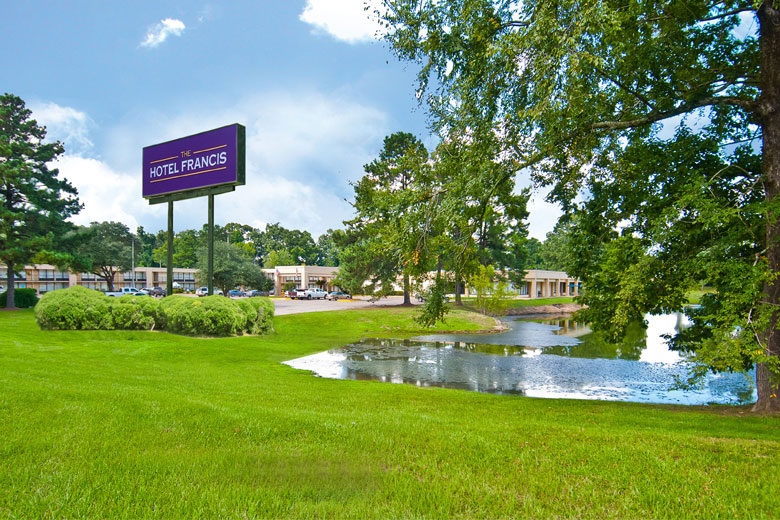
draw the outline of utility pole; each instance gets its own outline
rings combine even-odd
[[[136,287],[136,280],[134,264],[134,237],[131,233],[131,263],[132,283],[132,287]]]

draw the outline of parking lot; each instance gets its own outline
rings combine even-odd
[[[292,300],[285,298],[272,298],[275,305],[275,315],[281,315],[311,312],[331,311],[364,308],[372,308],[391,305],[400,305],[403,301],[403,297],[399,296],[391,296],[374,303],[369,301],[368,297],[350,300],[340,300],[336,301],[324,300]],[[417,303],[415,298],[412,298],[413,303]]]

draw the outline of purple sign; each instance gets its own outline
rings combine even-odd
[[[245,184],[245,128],[239,123],[143,148],[143,198],[150,198],[202,188]]]

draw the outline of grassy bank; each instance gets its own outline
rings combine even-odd
[[[780,511],[779,419],[756,417],[730,407],[678,407],[600,402],[532,399],[373,382],[320,379],[279,363],[366,336],[403,336],[415,332],[411,309],[301,314],[277,317],[275,335],[261,338],[196,339],[155,332],[40,332],[29,311],[0,312],[0,517],[230,517],[551,517],[603,518],[608,517],[773,517]],[[449,318],[448,328],[461,330],[485,327],[460,311]]]

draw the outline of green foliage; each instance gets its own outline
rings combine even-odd
[[[109,292],[114,290],[113,284],[117,274],[131,269],[131,245],[133,240],[137,240],[130,232],[127,226],[119,222],[92,222],[89,227],[78,229],[75,233],[81,236],[70,267],[76,271],[93,273],[97,276],[106,281]]]
[[[445,300],[445,289],[446,285],[440,277],[437,277],[435,283],[425,295],[425,301],[421,308],[420,313],[416,316],[415,321],[425,327],[432,327],[439,323],[445,323],[445,317],[449,310]]]
[[[699,374],[709,367],[715,370],[744,370],[758,362],[759,409],[780,411],[780,335],[775,333],[780,317],[780,241],[779,234],[780,138],[780,90],[776,71],[780,69],[780,13],[777,1],[739,2],[688,1],[613,3],[592,0],[504,2],[448,0],[421,3],[414,0],[385,0],[380,14],[388,24],[387,39],[400,58],[421,63],[418,94],[428,100],[434,126],[444,135],[466,133],[476,142],[496,139],[505,161],[513,164],[499,179],[525,171],[569,214],[579,214],[564,262],[559,254],[548,254],[545,261],[573,264],[571,274],[582,278],[586,291],[582,296],[595,327],[619,336],[629,321],[647,312],[681,309],[684,291],[700,280],[714,283],[716,296],[702,300],[706,310],[690,314],[696,323],[692,331],[672,344],[697,356]]]
[[[221,296],[195,298],[179,295],[166,297],[161,300],[143,296],[125,296],[118,298],[111,298],[100,292],[77,286],[46,293],[35,307],[35,317],[41,329],[62,330],[84,330],[89,329],[112,330],[164,330],[184,334],[207,336],[220,336],[241,334],[245,332],[251,334],[267,334],[273,332],[274,307],[270,299],[258,297],[235,301]]]
[[[260,267],[254,264],[246,255],[244,249],[238,246],[224,242],[214,242],[214,266],[213,277],[214,285],[227,294],[229,290],[241,285],[252,287],[262,286],[265,282],[265,276]],[[207,256],[208,252],[207,248],[201,248],[198,252],[198,269],[197,278],[202,281],[207,279],[208,260]]]
[[[39,300],[35,289],[27,288],[17,288],[15,291],[15,307],[20,308],[32,308],[37,304]],[[6,307],[7,303],[7,291],[0,293],[0,307]]]
[[[134,330],[147,330],[160,329],[164,321],[161,313],[159,301],[155,298],[143,296],[126,295],[119,298],[110,298],[110,308],[115,329]]]
[[[52,291],[43,295],[34,310],[36,319],[41,329],[58,330],[110,330],[114,329],[114,323],[110,298],[103,293],[79,286]]]
[[[216,336],[235,335],[245,330],[247,323],[247,317],[237,303],[225,297],[216,295],[199,298],[192,298],[185,296],[175,295],[162,299],[160,308],[165,318],[165,329],[171,332],[193,335],[207,335]]]
[[[497,274],[492,266],[478,266],[474,275],[469,278],[469,283],[477,293],[474,303],[475,308],[480,312],[492,316],[500,316],[505,315],[511,303],[509,285],[507,281],[502,278]]]
[[[268,334],[273,332],[274,304],[270,299],[263,297],[254,297],[249,299],[236,300],[241,306],[247,316],[246,331],[251,334]]]
[[[291,253],[286,250],[273,250],[266,255],[263,263],[263,267],[268,269],[280,266],[295,265],[294,259]]]
[[[383,148],[377,159],[364,166],[365,174],[354,186],[356,217],[347,223],[348,227],[346,235],[340,238],[343,242],[338,285],[353,291],[362,287],[364,281],[369,280],[366,290],[379,298],[388,295],[399,276],[404,276],[405,298],[409,298],[409,275],[423,273],[427,266],[426,259],[420,256],[421,252],[418,246],[419,229],[422,224],[419,212],[421,206],[420,189],[429,184],[431,170],[428,161],[428,153],[422,142],[410,133],[398,132],[384,138]]]
[[[267,257],[273,251],[280,252],[284,251],[288,252],[292,259],[284,264],[274,261],[278,265],[295,265],[303,263],[307,265],[318,265],[319,252],[316,244],[309,231],[290,230],[283,227],[278,223],[267,225],[265,231],[253,230],[247,234],[248,239],[255,247],[255,257],[260,258],[264,265]]]
[[[61,142],[45,143],[46,130],[33,119],[23,100],[11,94],[0,95],[0,260],[8,269],[7,307],[15,307],[15,290],[13,274],[41,252],[54,249],[57,237],[63,234],[73,226],[65,220],[81,210],[76,189],[66,180],[58,178],[59,170],[49,167],[64,151]]]

